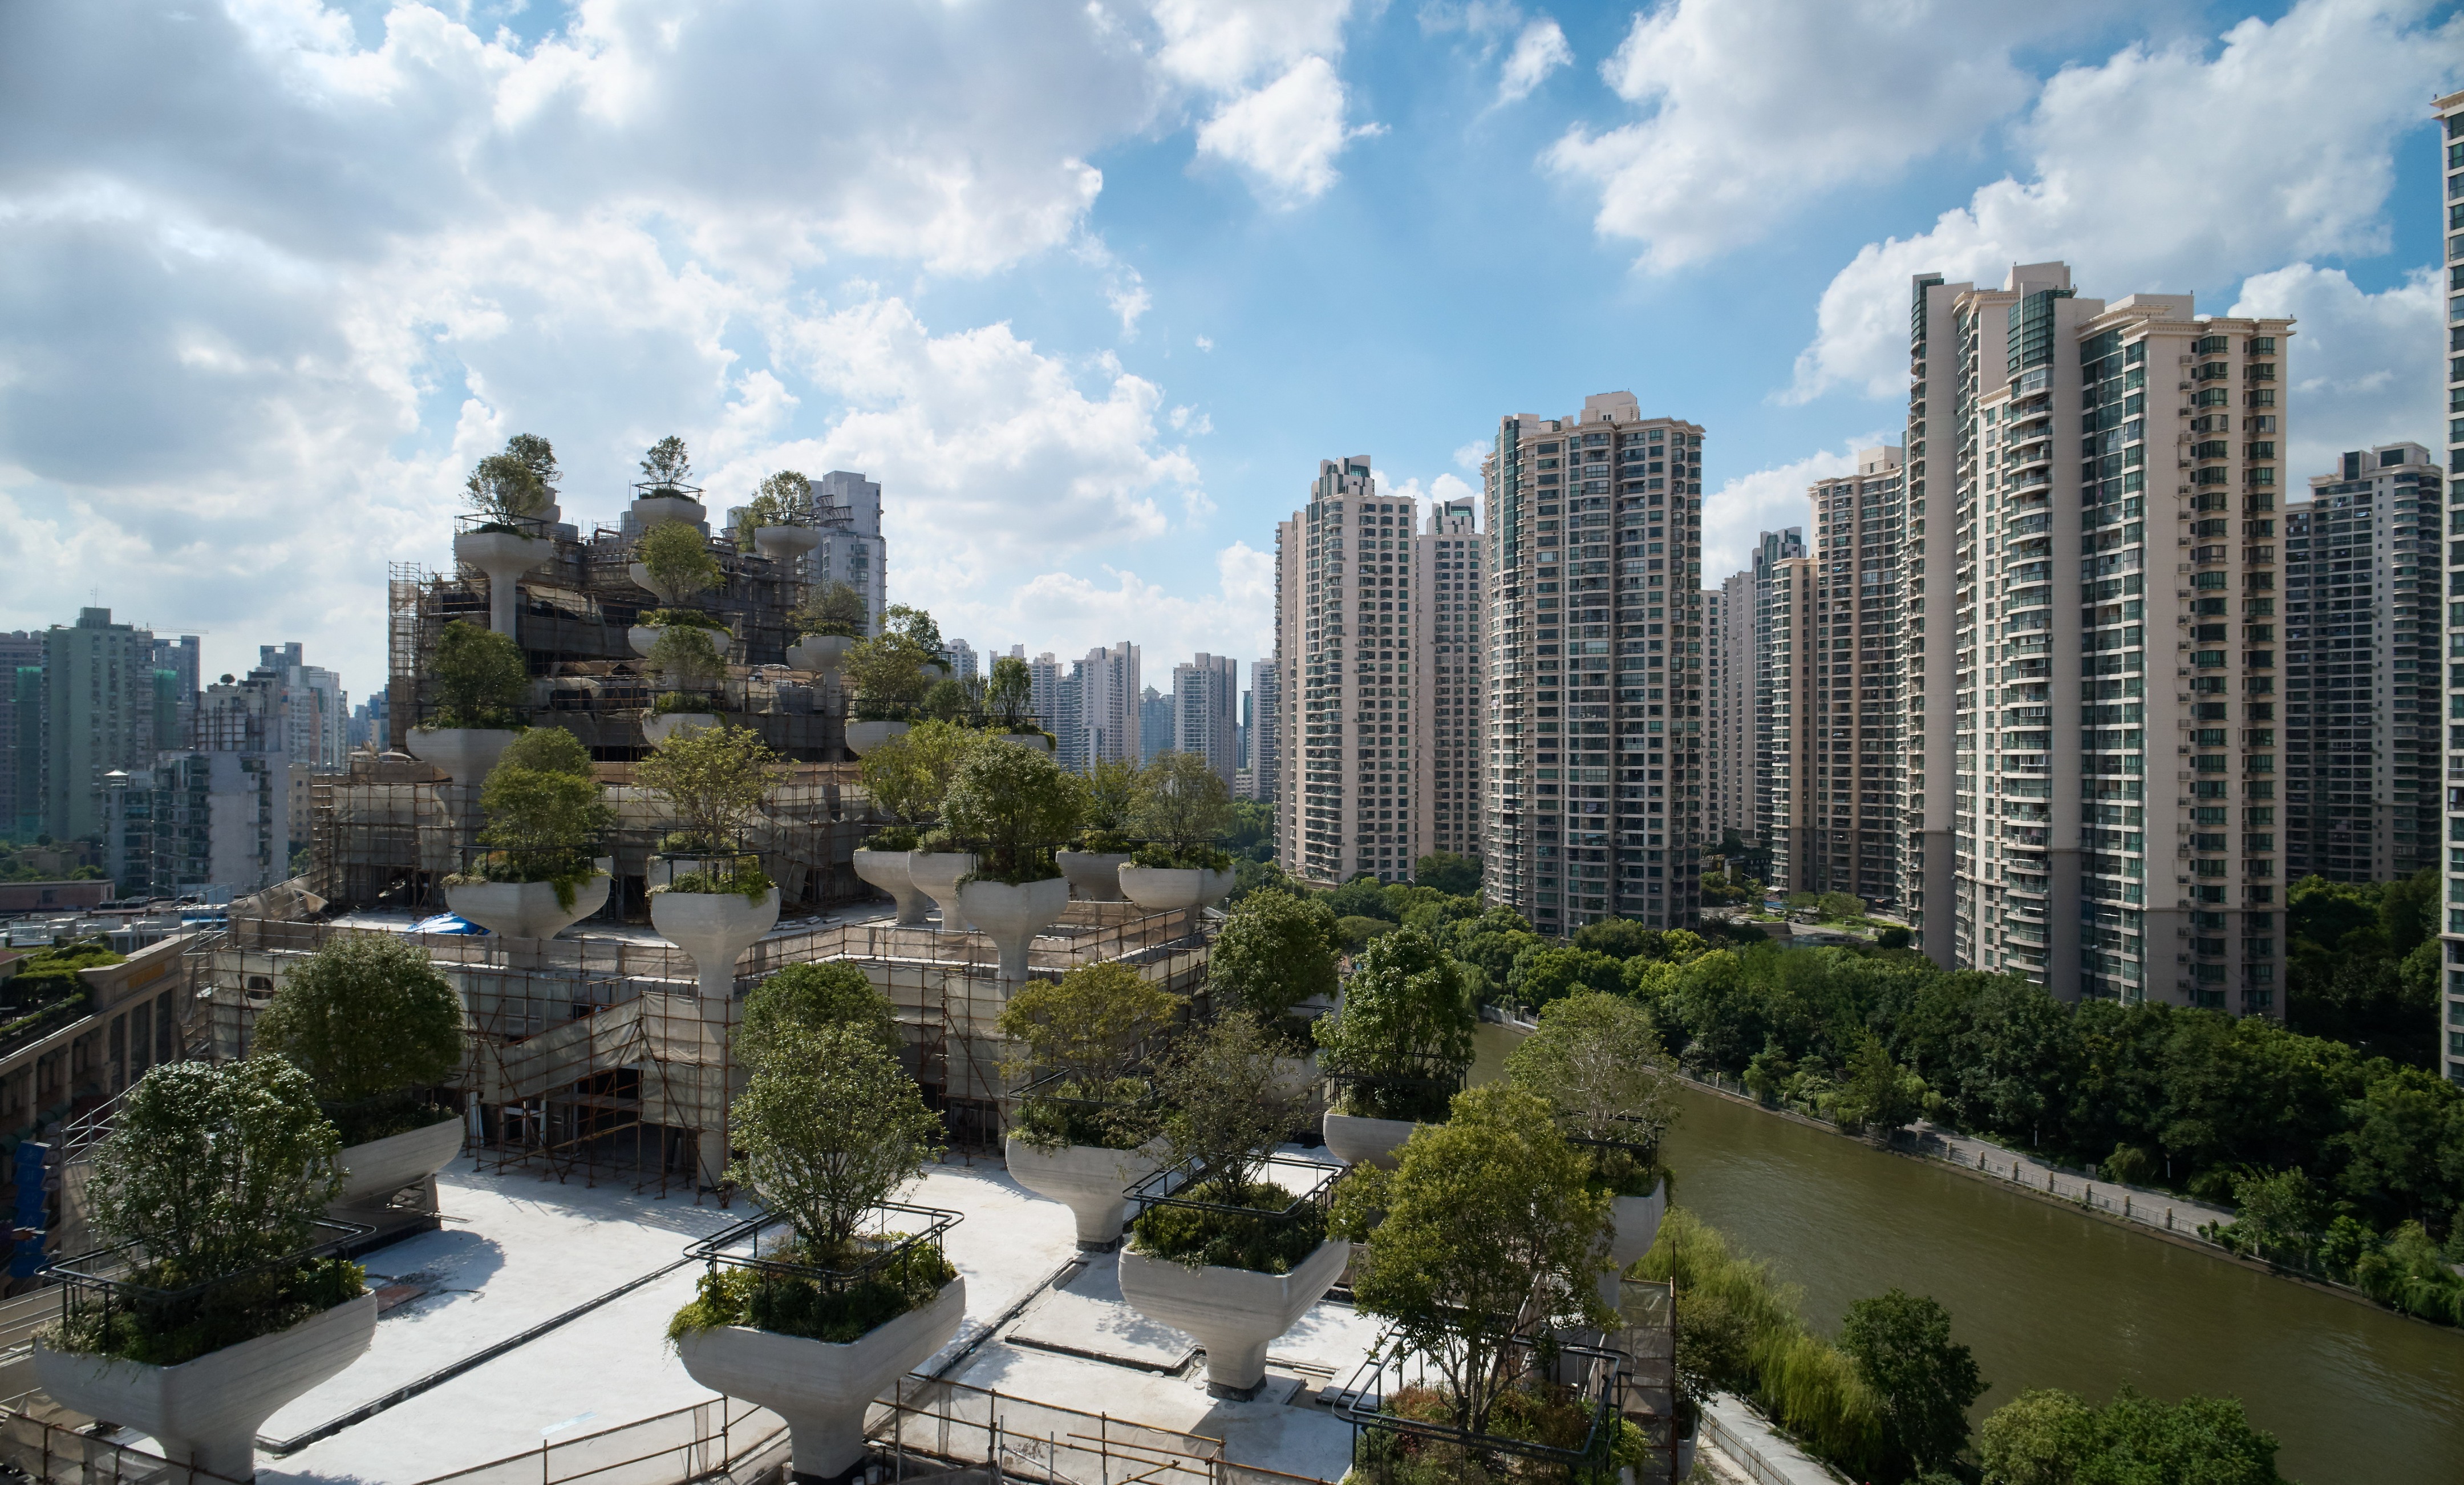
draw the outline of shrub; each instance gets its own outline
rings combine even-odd
[[[529,697],[530,680],[524,656],[514,639],[466,620],[454,620],[442,630],[429,668],[435,682],[434,726],[445,728],[497,728],[517,726]]]
[[[332,937],[290,970],[275,999],[254,1020],[253,1056],[279,1060],[303,1072],[320,1099],[351,1105],[407,1089],[444,1085],[457,1078],[465,1056],[464,1012],[458,994],[420,948],[390,933],[349,933]]]
[[[1404,927],[1373,942],[1347,985],[1338,1011],[1314,1023],[1314,1034],[1330,1075],[1354,1079],[1342,1093],[1342,1112],[1378,1119],[1442,1119],[1450,1097],[1472,1060],[1477,1013],[1461,967],[1422,931]]]
[[[1061,875],[1053,856],[1054,848],[1073,836],[1083,816],[1080,789],[1046,751],[998,742],[968,750],[954,772],[941,809],[953,833],[980,850],[977,876],[1013,884],[1050,879]]]
[[[1270,1025],[1282,1021],[1297,1005],[1313,998],[1331,999],[1338,986],[1335,951],[1341,928],[1322,898],[1304,898],[1282,892],[1258,892],[1232,905],[1209,958],[1209,989],[1221,1007],[1245,1008]]]

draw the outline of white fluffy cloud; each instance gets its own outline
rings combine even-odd
[[[1353,140],[1383,133],[1382,125],[1349,123],[1350,95],[1334,64],[1342,53],[1352,0],[1154,0],[1151,12],[1162,38],[1155,58],[1164,74],[1214,100],[1212,113],[1197,129],[1198,151],[1234,166],[1249,176],[1263,201],[1286,208],[1321,196],[1338,178],[1334,161]]]
[[[1553,171],[1598,192],[1597,231],[1640,244],[1642,265],[1664,272],[1762,236],[1815,197],[1850,186],[1894,178],[1913,162],[1963,144],[2027,103],[2035,80],[2013,61],[2013,53],[2116,8],[2109,1],[2023,9],[1938,0],[1858,0],[1814,7],[1786,0],[1673,0],[1636,15],[1624,41],[1599,70],[1607,84],[1644,117],[1600,133],[1576,125],[1544,158]]]
[[[2357,288],[2343,271],[2302,263],[2248,278],[2228,313],[2234,316],[2294,317],[2298,324],[2287,354],[2291,477],[2297,489],[2309,475],[2329,473],[2338,453],[2408,439],[2440,451],[2446,412],[2439,396],[2443,376],[2440,329],[2443,298],[2434,270],[2422,270],[2401,285],[2372,296]]]
[[[1511,103],[1525,99],[1551,73],[1573,62],[1573,55],[1557,22],[1544,17],[1526,24],[1501,70],[1499,102]]]
[[[960,596],[935,610],[946,632],[963,633],[983,649],[1005,654],[1012,643],[1024,644],[1030,656],[1048,650],[1066,661],[1096,646],[1128,640],[1141,646],[1143,683],[1170,692],[1171,666],[1200,652],[1231,655],[1246,664],[1273,650],[1273,555],[1236,542],[1216,554],[1217,592],[1194,593],[1142,578],[1133,571],[1107,567],[1104,582],[1058,571],[1042,574],[1023,584],[998,602]]]
[[[1892,429],[1851,439],[1838,451],[1823,451],[1799,460],[1732,477],[1704,498],[1703,583],[1712,588],[1732,573],[1749,565],[1759,533],[1795,526],[1810,531],[1812,523],[1808,486],[1821,479],[1855,472],[1857,450],[1901,442],[1901,431]]]
[[[2277,21],[2243,20],[2214,46],[2133,44],[2098,65],[2067,67],[2051,80],[2015,135],[2031,165],[2025,180],[2008,176],[1975,191],[1969,205],[1943,213],[1929,233],[1867,245],[1824,291],[1817,313],[1817,336],[1797,360],[1793,401],[1843,386],[1881,397],[1903,392],[1908,283],[1914,273],[1940,271],[1951,280],[1999,281],[2008,263],[2065,258],[2087,293],[2106,297],[2225,282],[2319,255],[2383,253],[2394,139],[2426,118],[2425,105],[2464,44],[2464,18],[2432,12],[2422,0],[2302,0]]]

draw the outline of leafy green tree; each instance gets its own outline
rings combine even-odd
[[[2073,1485],[2081,1457],[2095,1450],[2096,1411],[2074,1394],[2057,1388],[2030,1389],[1986,1417],[1979,1430],[1978,1452],[1987,1485]]]
[[[543,436],[528,433],[516,433],[508,439],[504,453],[521,463],[553,500],[561,477],[561,471],[551,442]]]
[[[1220,1006],[1243,1008],[1272,1024],[1290,1014],[1295,1007],[1314,997],[1331,1000],[1338,986],[1336,961],[1338,924],[1323,898],[1301,897],[1283,892],[1261,892],[1243,898],[1230,908],[1209,957],[1209,989]]]
[[[1076,965],[1053,981],[1031,981],[1008,998],[998,1020],[1001,1032],[1025,1050],[1028,1059],[1016,1070],[1019,1074],[1062,1072],[1080,1081],[1099,1081],[1122,1076],[1143,1055],[1160,1047],[1177,1019],[1185,1001],[1146,978],[1126,962],[1112,961]]]
[[[573,733],[560,726],[529,727],[518,735],[499,757],[497,766],[562,774],[581,779],[593,778],[592,763],[587,749]]]
[[[756,533],[760,527],[780,525],[810,508],[810,482],[807,477],[795,470],[781,470],[766,476],[739,514],[736,534],[740,549],[751,550],[756,543]]]
[[[660,490],[671,490],[682,485],[692,475],[687,447],[680,435],[669,434],[649,447],[640,464],[641,473]]]
[[[1137,798],[1139,766],[1126,759],[1109,758],[1092,761],[1086,773],[1090,830],[1111,833],[1127,830]]]
[[[1914,941],[1912,931],[1907,927],[1897,925],[1885,925],[1879,930],[1876,941],[1878,947],[1884,949],[1905,949],[1911,947]]]
[[[614,817],[590,771],[579,742],[561,728],[534,729],[517,740],[484,780],[480,801],[487,822],[478,838],[493,850],[485,870],[491,879],[557,882],[561,906],[572,907],[577,884],[592,875],[592,847],[613,825]],[[579,755],[583,766],[577,771],[571,766]]]
[[[1182,1038],[1157,1063],[1155,1080],[1170,1111],[1163,1133],[1176,1162],[1195,1162],[1199,1188],[1236,1199],[1249,1191],[1274,1150],[1293,1125],[1300,1103],[1299,1093],[1277,1066],[1283,1044],[1252,1011],[1234,1010],[1221,1015],[1202,1031]]]
[[[1481,891],[1483,868],[1479,858],[1449,852],[1438,851],[1421,855],[1415,864],[1413,875],[1417,883],[1453,896],[1469,897]]]
[[[1574,947],[1604,954],[1622,961],[1642,953],[1658,957],[1661,934],[1630,919],[1611,918],[1594,920],[1578,929],[1572,941]]]
[[[661,627],[646,659],[647,668],[657,673],[682,695],[700,697],[717,686],[725,676],[725,656],[708,628],[677,624]],[[663,528],[675,525],[663,522]]]
[[[438,1086],[453,1080],[462,1069],[465,1040],[463,1007],[451,984],[432,966],[425,950],[391,933],[349,933],[330,937],[284,976],[280,990],[253,1023],[253,1055],[281,1059],[311,1078],[317,1097],[335,1103],[353,1103],[409,1088]]]
[[[1073,837],[1083,818],[1082,792],[1074,780],[1044,750],[997,742],[970,749],[959,762],[943,801],[943,813],[950,831],[979,853],[978,873],[989,878],[1014,884],[1059,877],[1053,849]]]
[[[1623,986],[1623,970],[1620,962],[1607,954],[1577,947],[1534,945],[1525,948],[1514,960],[1505,982],[1508,995],[1521,1006],[1540,1007],[1563,996],[1586,990],[1614,993]]]
[[[940,720],[918,722],[907,734],[888,740],[864,756],[860,764],[860,777],[874,807],[896,821],[921,826],[939,820],[945,798],[961,765],[979,747],[994,745],[982,733]]]
[[[473,510],[495,522],[513,523],[538,515],[554,501],[554,492],[521,457],[510,452],[483,456],[468,477],[465,488]]]
[[[1898,1064],[1882,1041],[1869,1032],[1859,1037],[1847,1066],[1847,1076],[1834,1110],[1842,1125],[1859,1126],[1888,1134],[1906,1126],[1924,1114],[1924,1080]]]
[[[941,1119],[924,1105],[918,1086],[881,1047],[875,1028],[854,1022],[814,1027],[795,1023],[781,1028],[731,1110],[734,1140],[740,1153],[727,1179],[753,1189],[767,1208],[786,1219],[809,1255],[846,1252],[863,1212],[891,1199],[945,1151]]]
[[[2101,1409],[2057,1389],[2030,1390],[1986,1418],[1978,1449],[1986,1485],[2126,1485],[2180,1481],[2187,1485],[2282,1485],[2274,1462],[2277,1445],[2273,1436],[2251,1428],[2238,1400],[2191,1395],[2171,1406],[2140,1393],[2124,1383],[2111,1403]]]
[[[1445,1382],[1445,1404],[1455,1427],[1485,1432],[1503,1394],[1530,1381],[1528,1328],[1613,1324],[1594,1289],[1609,1198],[1588,1187],[1586,1164],[1556,1126],[1547,1103],[1521,1090],[1492,1085],[1459,1094],[1449,1122],[1417,1129],[1400,1149],[1397,1169],[1356,1168],[1337,1189],[1333,1230],[1357,1243],[1353,1288],[1358,1308],[1392,1321],[1402,1346],[1422,1357]]]
[[[885,610],[878,632],[855,645],[844,660],[842,674],[847,683],[871,707],[890,709],[912,708],[920,703],[935,681],[946,676],[949,669],[939,654],[944,646],[937,626],[927,611],[893,604]]]
[[[1863,898],[1848,894],[1832,892],[1821,894],[1817,901],[1817,909],[1825,920],[1844,920],[1861,918],[1867,909]]]
[[[1353,915],[1337,919],[1335,927],[1344,954],[1357,956],[1379,938],[1397,930],[1399,925],[1386,919]]]
[[[759,1066],[771,1057],[792,1031],[845,1025],[868,1031],[885,1053],[894,1056],[902,1044],[893,1008],[886,995],[853,963],[836,962],[792,964],[768,976],[747,995],[737,1039],[742,1059],[749,1066]]]
[[[1326,905],[1336,917],[1366,917],[1399,922],[1399,918],[1391,905],[1381,883],[1372,875],[1363,874],[1323,895]]]
[[[1638,1158],[1617,1147],[1628,1144],[1654,1152],[1677,1115],[1669,1097],[1664,1052],[1647,1011],[1622,996],[1585,991],[1543,1006],[1537,1030],[1515,1048],[1505,1064],[1507,1083],[1547,1100],[1571,1137],[1608,1143],[1586,1146],[1586,1158],[1604,1182],[1624,1195],[1646,1195],[1655,1180],[1649,1154]]]
[[[1151,842],[1163,844],[1184,853],[1205,847],[1224,834],[1232,821],[1231,798],[1225,781],[1197,754],[1168,749],[1159,752],[1140,770],[1131,816],[1133,829]]]
[[[740,727],[717,727],[690,731],[672,738],[635,765],[636,783],[664,800],[696,850],[730,850],[759,809],[765,796],[783,775],[783,760],[766,746],[758,733]]]
[[[1347,984],[1337,1012],[1315,1021],[1312,1031],[1330,1073],[1353,1078],[1407,1080],[1411,1085],[1389,1098],[1375,1083],[1348,1089],[1343,1098],[1348,1112],[1384,1118],[1432,1118],[1472,1062],[1478,1015],[1461,966],[1425,933],[1403,927],[1372,942]]]
[[[1854,1301],[1845,1315],[1839,1343],[1868,1385],[1881,1397],[1890,1444],[1907,1474],[1951,1470],[1969,1440],[1967,1408],[1987,1389],[1968,1346],[1952,1341],[1948,1311],[1929,1297],[1912,1297],[1895,1288],[1880,1297]]]
[[[644,566],[649,587],[665,604],[675,605],[722,582],[724,569],[709,550],[705,540],[693,524],[683,521],[657,521],[636,541],[633,559]]]
[[[442,630],[429,669],[435,682],[434,726],[448,728],[498,728],[517,726],[530,694],[530,679],[522,652],[512,638],[467,620],[453,620]]]
[[[1265,801],[1236,799],[1233,803],[1232,822],[1224,838],[1224,844],[1236,856],[1247,861],[1271,862],[1276,856],[1276,807]]]
[[[869,617],[867,600],[862,591],[849,583],[834,580],[816,585],[795,614],[796,632],[800,635],[831,635],[862,639]]]
[[[1033,711],[1031,674],[1025,661],[1015,656],[999,656],[994,659],[984,697],[985,707],[1005,731],[1018,731],[1036,720]]]
[[[1997,977],[1989,982],[1974,1009],[1962,1052],[1965,1067],[1958,1095],[1971,1116],[2037,1145],[2047,1116],[2060,1106],[2062,1090],[2076,1063],[2068,1020],[2059,1005],[2032,984],[2014,977]]]
[[[178,1290],[236,1274],[310,1246],[317,1222],[340,1189],[339,1141],[319,1109],[311,1076],[277,1055],[257,1055],[233,1063],[179,1062],[158,1065],[130,1088],[94,1157],[86,1194],[93,1226],[110,1244],[135,1244],[148,1260],[143,1282],[154,1289]]]

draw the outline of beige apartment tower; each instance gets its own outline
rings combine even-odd
[[[2284,933],[2279,773],[2280,540],[2288,320],[2197,318],[2190,295],[2138,295],[2109,303],[2077,296],[2065,264],[2017,265],[2000,289],[1918,281],[1918,329],[1930,330],[1937,289],[1949,288],[1950,361],[1926,334],[1915,382],[1937,434],[1947,441],[1926,493],[1929,544],[1948,538],[1948,592],[1936,586],[1944,565],[1925,567],[1924,628],[1910,573],[1908,716],[1923,715],[1927,742],[1922,773],[1912,755],[1907,786],[1913,871],[1931,872],[1933,802],[1947,791],[1955,964],[2030,977],[2062,999],[2105,996],[2280,1016]],[[1950,689],[1934,690],[1936,648],[1947,646]],[[1928,945],[1943,905],[1928,884],[1924,902]],[[1934,768],[1934,742],[1949,734],[1951,771]]]
[[[2439,364],[2449,418],[2444,438],[2448,503],[2444,652],[2451,657],[2464,656],[2464,499],[2459,499],[2457,476],[2464,476],[2464,92],[2439,98],[2432,107],[2441,128],[2440,215],[2446,309]],[[2438,1031],[2444,1076],[2464,1083],[2464,659],[2450,659],[2445,677],[2445,721],[2443,795],[2446,918],[2443,933],[2443,1010]]]
[[[1484,466],[1488,676],[1484,877],[1488,900],[1520,911],[1542,934],[1569,934],[1588,921],[1622,916],[1658,927],[1692,924],[1699,909],[1705,782],[1704,610],[1700,587],[1701,426],[1666,417],[1644,419],[1630,392],[1592,395],[1575,416],[1506,416]]]

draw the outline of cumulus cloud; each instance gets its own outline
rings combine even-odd
[[[2291,474],[2296,488],[2309,475],[2330,473],[2336,454],[2406,440],[2439,450],[2446,411],[2441,402],[2441,294],[2435,270],[2421,270],[2403,284],[2375,295],[2362,292],[2343,271],[2299,263],[2248,278],[2228,313],[2239,317],[2293,317],[2298,322],[2286,355]]]
[[[1557,22],[1544,17],[1529,23],[1521,32],[1502,69],[1499,89],[1499,103],[1512,103],[1527,98],[1551,73],[1573,62],[1573,54]]]
[[[1715,587],[1728,575],[1749,565],[1760,533],[1795,526],[1810,532],[1812,524],[1808,486],[1821,479],[1855,472],[1857,450],[1900,442],[1902,432],[1893,429],[1847,440],[1839,450],[1820,452],[1795,461],[1732,477],[1704,498],[1703,580],[1705,587]]]
[[[1196,131],[1199,153],[1222,160],[1247,174],[1262,201],[1287,209],[1316,199],[1336,182],[1335,160],[1352,141],[1383,133],[1382,125],[1348,123],[1349,94],[1334,65],[1342,53],[1351,0],[1155,0],[1151,12],[1162,38],[1155,58],[1165,75],[1215,100],[1215,107]]]
[[[1171,666],[1200,652],[1231,655],[1246,662],[1272,653],[1273,555],[1236,542],[1216,554],[1216,592],[1197,593],[1143,578],[1133,571],[1106,566],[1102,581],[1059,571],[1039,574],[995,603],[959,596],[935,610],[946,632],[982,637],[978,646],[1005,654],[1012,643],[1024,644],[1030,655],[1048,650],[1065,662],[1096,646],[1130,641],[1140,645],[1144,683],[1169,691]]]
[[[2030,169],[1986,186],[1918,236],[1866,245],[1829,285],[1819,300],[1816,337],[1799,357],[1789,399],[1802,402],[1838,386],[1886,397],[1903,392],[1908,284],[1912,274],[1941,271],[1948,279],[2000,282],[2007,264],[2059,258],[2071,261],[2085,292],[2110,298],[2137,291],[2175,291],[2272,270],[2296,259],[2384,253],[2389,241],[2383,210],[2393,180],[2393,142],[2424,117],[2423,107],[2464,43],[2464,16],[2427,21],[2431,9],[2417,0],[2302,0],[2277,21],[2243,20],[2215,46],[2131,44],[2101,64],[2065,67],[2014,131]]]
[[[1965,4],[1958,0],[1860,0],[1813,7],[1787,0],[1671,0],[1636,15],[1624,41],[1599,70],[1606,83],[1643,117],[1601,132],[1575,125],[1543,158],[1551,170],[1597,193],[1596,231],[1640,244],[1640,264],[1657,272],[1677,268],[1758,238],[1816,197],[1854,185],[1894,178],[1914,162],[1964,143],[2028,102],[2035,80],[2013,61],[2013,53],[2120,7],[2110,1],[2026,9]]]

